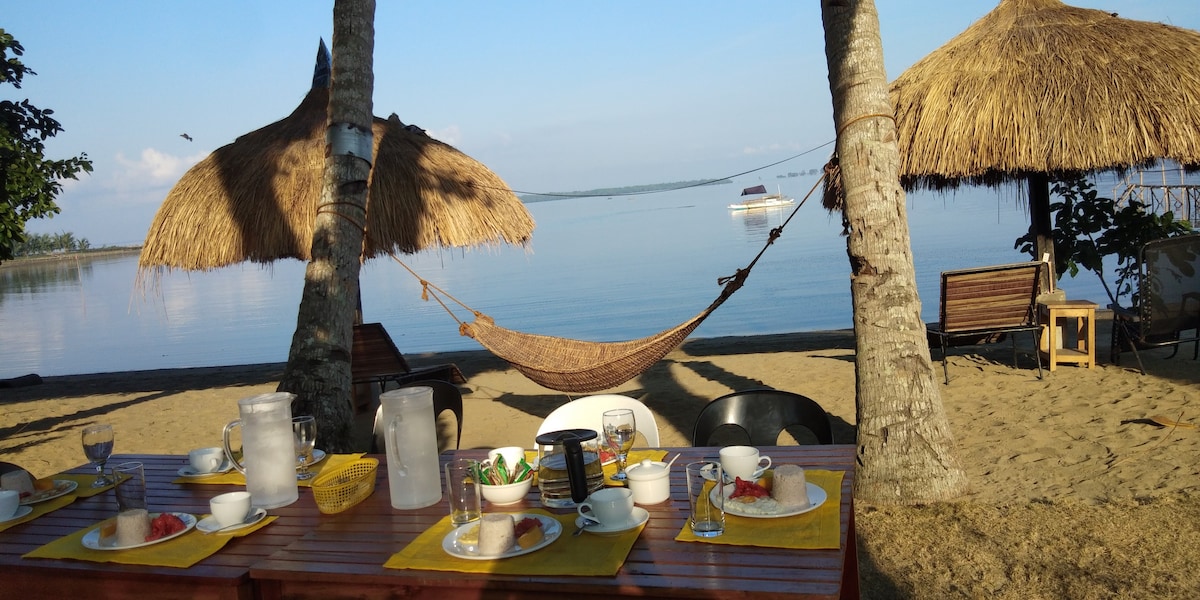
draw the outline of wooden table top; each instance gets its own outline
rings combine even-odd
[[[324,516],[310,532],[251,566],[250,573],[262,598],[396,597],[439,598],[521,597],[537,593],[571,597],[601,597],[628,596],[672,598],[734,597],[811,598],[858,597],[858,588],[853,515],[854,445],[762,447],[776,464],[798,464],[805,467],[845,471],[841,496],[841,548],[834,550],[794,550],[674,541],[687,519],[687,500],[683,477],[672,477],[671,500],[663,504],[645,507],[652,515],[619,573],[615,577],[506,576],[450,572],[385,569],[382,564],[449,512],[445,500],[425,509],[401,511],[392,509],[382,458],[375,493],[360,504],[340,514]],[[717,458],[718,447],[668,449],[668,459],[676,453],[682,454],[674,470],[691,461]],[[487,457],[482,449],[445,452],[440,459]],[[504,509],[539,508],[536,485],[523,503]]]
[[[69,505],[0,533],[0,581],[6,598],[75,598],[136,597],[140,600],[159,598],[252,598],[254,593],[248,567],[317,528],[320,516],[308,488],[300,488],[300,499],[289,506],[270,510],[269,514],[281,516],[278,520],[243,538],[234,538],[220,551],[188,569],[44,559],[23,559],[22,555],[54,540],[93,525],[116,514],[114,491],[109,490],[89,498],[79,498]],[[198,484],[174,484],[178,469],[187,464],[187,456],[147,455],[116,455],[109,460],[109,466],[130,460],[143,462],[147,481],[147,499],[152,511],[167,510],[202,515],[208,513],[208,499],[219,494],[245,486]],[[82,465],[69,473],[94,473],[94,466]]]

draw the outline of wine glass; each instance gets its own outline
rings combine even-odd
[[[624,481],[627,477],[625,470],[627,453],[632,448],[636,431],[635,415],[632,409],[616,409],[603,412],[602,421],[605,438],[609,445],[617,456],[618,471],[611,479]]]
[[[308,470],[312,460],[312,452],[315,446],[316,432],[315,418],[310,415],[293,417],[292,421],[295,450],[300,464],[300,468],[297,474],[297,480],[307,480],[312,478],[316,475]]]
[[[97,478],[90,486],[94,488],[99,488],[112,484],[113,480],[106,476],[104,472],[104,465],[112,453],[114,442],[114,434],[112,426],[108,424],[99,424],[85,427],[82,432],[82,444],[86,456],[97,468]]]

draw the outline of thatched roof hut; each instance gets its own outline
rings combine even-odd
[[[1027,179],[1039,256],[1052,251],[1047,176],[1062,172],[1092,172],[1145,166],[1160,158],[1173,160],[1189,168],[1200,168],[1200,32],[1163,24],[1123,19],[1113,13],[1069,6],[1057,0],[1002,0],[995,9],[905,71],[889,87],[894,110],[901,158],[900,179],[906,189],[949,189],[965,184],[993,185]],[[826,207],[840,207],[840,201],[826,197]]]
[[[991,184],[1025,178],[1028,174],[1119,169],[1146,165],[1161,157],[1200,167],[1200,33],[1164,24],[1123,19],[1113,13],[1069,6],[1057,0],[1001,0],[999,6],[896,78],[889,89],[898,127],[902,178],[906,187],[940,189],[961,184]]]
[[[152,222],[139,259],[140,269],[161,267],[203,271],[245,261],[265,263],[286,257],[309,261],[313,230],[323,178],[328,87],[314,76],[314,87],[290,116],[242,136],[217,150],[190,169],[170,191]],[[412,126],[405,126],[395,115],[387,120],[376,118],[373,125],[375,161],[370,176],[362,260],[391,252],[411,253],[427,248],[528,243],[534,226],[533,218],[503,180],[479,162]]]

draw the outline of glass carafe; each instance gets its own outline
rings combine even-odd
[[[585,429],[571,429],[545,433],[536,437],[538,449],[538,483],[541,503],[547,507],[562,508],[574,507],[604,485],[604,478],[597,440],[597,431]]]
[[[291,421],[291,404],[296,396],[285,391],[252,396],[238,401],[240,418],[226,425],[223,432],[224,448],[229,459],[236,469],[245,475],[247,489],[254,507],[268,509],[288,505],[298,499],[296,469],[297,465]],[[238,461],[230,445],[230,434],[233,428],[241,426],[242,462]]]
[[[415,386],[388,391],[380,395],[386,433],[385,442],[387,457],[386,463],[392,507],[398,509],[413,509],[429,506],[441,501],[441,485],[436,434],[436,423],[433,410],[433,389],[425,386]]]

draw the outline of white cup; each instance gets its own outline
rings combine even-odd
[[[507,469],[511,472],[520,462],[525,457],[524,448],[517,446],[509,446],[495,449],[488,451],[488,460],[494,465],[496,461],[497,456],[503,456]]]
[[[243,521],[249,513],[251,506],[251,493],[244,491],[237,491],[218,495],[210,500],[210,511],[220,527],[227,527]]]
[[[744,480],[751,481],[765,469],[770,467],[771,463],[770,457],[759,454],[759,449],[749,446],[726,446],[719,451],[721,467],[729,479],[740,478]]]
[[[604,526],[620,526],[631,522],[634,503],[631,490],[624,488],[604,488],[593,493],[583,502],[579,504],[577,510],[578,514],[589,520],[598,522]]]
[[[210,473],[218,470],[224,461],[225,455],[223,448],[214,447],[194,449],[190,450],[188,455],[191,468],[198,473]]]
[[[20,493],[16,490],[0,490],[0,521],[8,520],[14,516],[19,508],[20,504]]]

